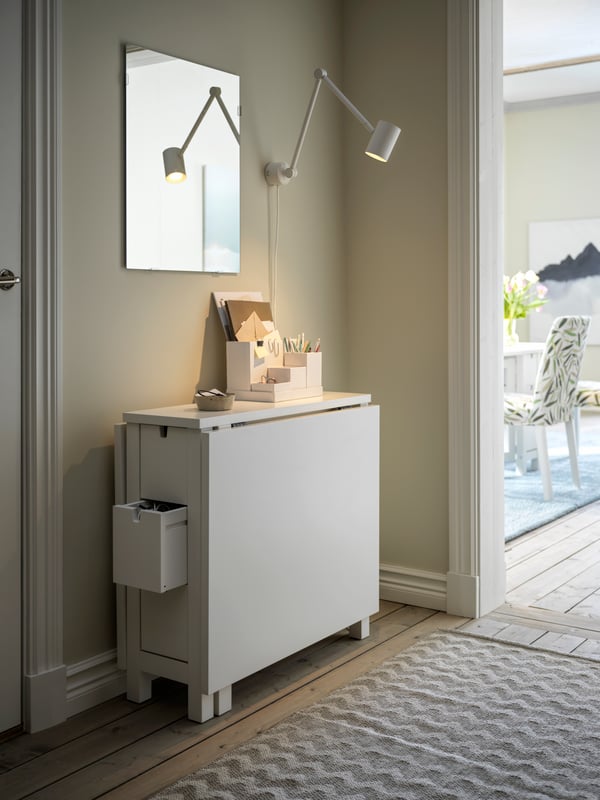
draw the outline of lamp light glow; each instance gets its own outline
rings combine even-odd
[[[401,131],[396,125],[382,120],[378,121],[376,128],[372,125],[331,80],[325,69],[319,68],[314,71],[315,83],[291,163],[283,162],[269,162],[264,169],[265,179],[269,185],[278,186],[285,185],[298,175],[297,164],[321,85],[323,81],[329,88],[362,124],[371,135],[365,153],[376,160],[384,162],[388,161]]]
[[[239,144],[240,140],[240,136],[226,107],[221,97],[221,87],[211,87],[209,91],[209,97],[201,111],[185,141],[181,147],[169,147],[163,151],[163,159],[165,175],[166,180],[170,183],[181,183],[186,180],[186,174],[184,158],[184,153],[201,123],[214,100],[216,100],[222,111],[236,140]]]

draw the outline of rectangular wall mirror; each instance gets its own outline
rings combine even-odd
[[[240,149],[239,76],[133,45],[125,45],[126,219],[125,264],[130,269],[193,271],[212,273],[238,273],[240,269]],[[167,167],[177,165],[176,183],[166,180]]]

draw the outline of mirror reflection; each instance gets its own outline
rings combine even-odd
[[[129,44],[126,48],[126,267],[132,269],[168,270],[237,273],[240,268],[240,165],[239,136],[239,76]]]

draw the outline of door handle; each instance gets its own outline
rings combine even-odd
[[[6,291],[14,287],[15,285],[20,283],[21,281],[20,277],[14,275],[12,271],[8,269],[2,269],[0,272],[0,289]]]

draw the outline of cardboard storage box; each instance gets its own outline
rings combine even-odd
[[[113,581],[117,583],[153,592],[162,593],[174,588],[187,584],[187,507],[171,504],[139,502],[113,506]]]

